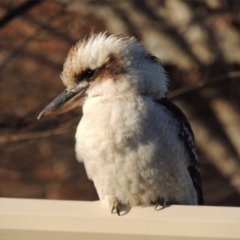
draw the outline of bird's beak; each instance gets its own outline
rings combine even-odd
[[[60,94],[42,110],[38,117],[38,119],[39,119],[46,115],[55,115],[63,113],[68,111],[76,107],[77,106],[81,105],[81,100],[86,96],[85,93],[89,85],[88,83],[88,85],[77,87],[71,90],[65,90]]]

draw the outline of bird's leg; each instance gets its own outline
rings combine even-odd
[[[155,207],[155,211],[156,210],[159,208],[157,207],[161,205],[163,207],[160,209],[163,209],[167,207],[166,201],[164,200],[159,200],[161,199],[157,200]]]
[[[120,215],[120,208],[119,210],[120,205],[119,202],[115,201],[113,204],[113,206],[111,212],[111,213],[115,213],[114,212],[115,209],[117,213],[119,217]]]

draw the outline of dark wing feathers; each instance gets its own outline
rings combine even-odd
[[[194,135],[190,125],[186,117],[182,111],[174,104],[166,98],[163,98],[159,100],[154,101],[158,103],[165,107],[172,115],[177,121],[179,125],[180,129],[179,134],[179,138],[182,140],[189,157],[189,163],[188,170],[194,186],[196,189],[198,196],[198,204],[201,205],[203,204],[203,196],[201,186],[201,178],[198,166],[198,162],[195,145],[194,140]]]

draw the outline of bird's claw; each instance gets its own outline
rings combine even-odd
[[[167,205],[165,201],[159,201],[161,200],[157,201],[156,206],[155,204],[155,209],[156,211],[161,209],[163,209],[167,207]],[[163,206],[159,209],[157,208],[160,206]]]
[[[120,215],[120,208],[119,210],[120,204],[118,202],[114,202],[111,212],[111,213],[115,213],[114,210],[116,210],[116,212],[118,215],[119,217]]]

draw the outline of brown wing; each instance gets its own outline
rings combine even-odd
[[[174,104],[166,98],[163,98],[159,100],[154,100],[158,103],[164,106],[172,115],[177,121],[178,122],[180,131],[179,132],[179,137],[184,144],[187,154],[188,152],[189,159],[189,163],[188,170],[194,186],[197,192],[198,196],[198,204],[201,205],[203,204],[203,196],[201,186],[201,178],[198,165],[198,160],[196,152],[195,144],[194,139],[194,135],[190,125],[186,117],[182,111]]]

